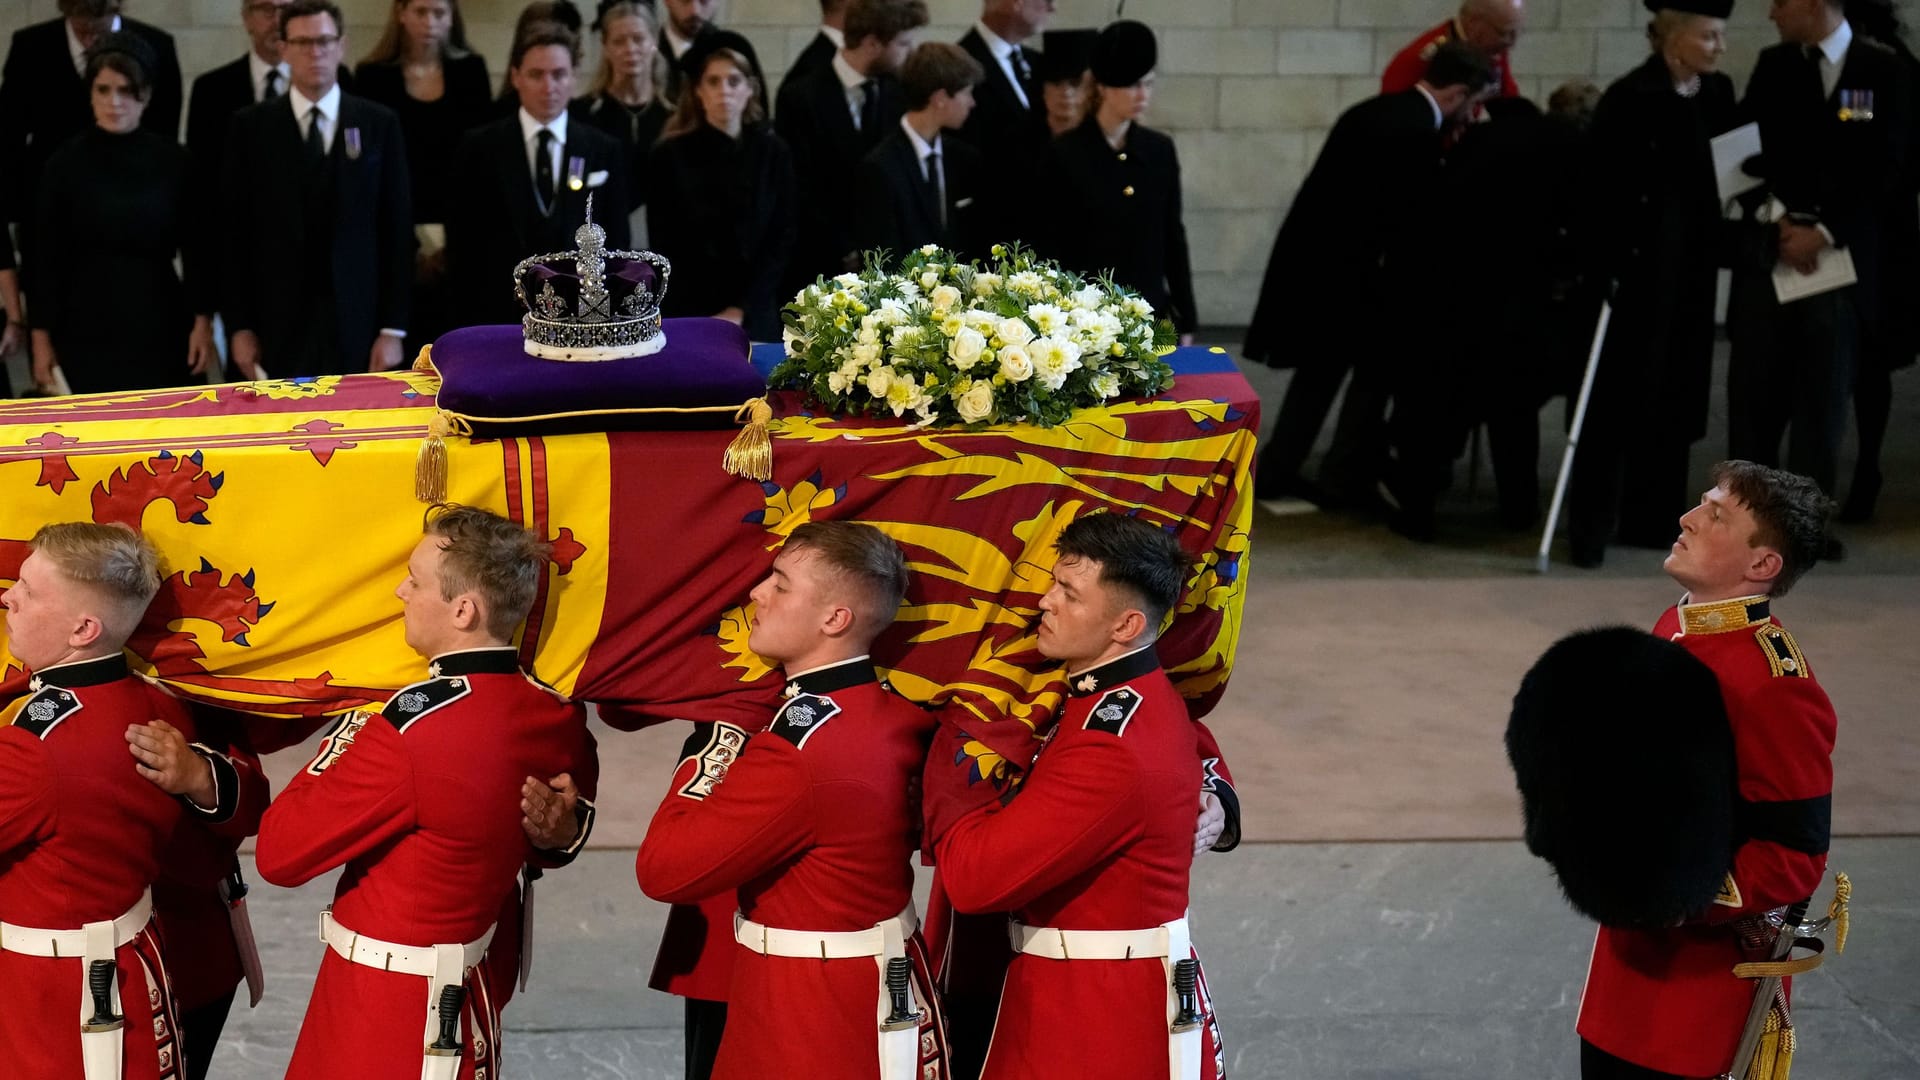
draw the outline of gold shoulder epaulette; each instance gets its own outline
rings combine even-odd
[[[1790,633],[1780,626],[1765,625],[1756,630],[1756,639],[1769,664],[1773,676],[1810,678],[1811,674],[1803,655]]]

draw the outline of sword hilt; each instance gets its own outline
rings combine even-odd
[[[466,988],[459,984],[450,984],[442,987],[437,1005],[438,1023],[438,1033],[436,1039],[427,1048],[428,1052],[439,1056],[445,1054],[457,1055],[461,1048],[458,1026]]]
[[[111,993],[117,970],[115,960],[105,959],[92,961],[89,965],[87,976],[88,987],[93,1005],[93,1016],[81,1026],[84,1032],[94,1032],[115,1030],[123,1026],[124,1018],[112,1010]]]
[[[885,982],[890,1001],[890,1014],[882,1024],[882,1031],[891,1031],[918,1026],[924,1016],[921,1012],[913,1009],[909,991],[911,964],[907,957],[895,957],[888,960],[886,965]]]
[[[1202,1018],[1198,1006],[1197,981],[1198,960],[1187,958],[1176,961],[1173,966],[1173,983],[1178,1005],[1178,1012],[1172,1023],[1170,1030],[1174,1032],[1193,1030],[1199,1026]]]

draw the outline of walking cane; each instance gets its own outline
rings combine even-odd
[[[1603,298],[1598,315],[1584,374],[1568,433],[1568,438],[1536,560],[1536,572],[1545,574],[1549,566],[1549,552],[1566,492],[1576,449],[1578,445],[1599,361],[1611,316],[1611,303]]]

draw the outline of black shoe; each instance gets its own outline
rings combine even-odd
[[[1855,524],[1869,522],[1873,517],[1882,482],[1877,472],[1869,476],[1856,475],[1847,498],[1836,519],[1843,523]]]
[[[1256,485],[1256,500],[1267,501],[1293,499],[1305,501],[1323,509],[1335,508],[1339,500],[1329,492],[1298,476],[1281,476],[1270,482],[1263,478]]]
[[[1402,510],[1392,514],[1388,520],[1388,527],[1398,535],[1418,543],[1429,544],[1437,541],[1437,526],[1434,516],[1430,513],[1411,512]]]
[[[1590,546],[1578,544],[1571,546],[1570,555],[1570,560],[1573,566],[1583,569],[1594,569],[1603,566],[1605,550],[1604,546]]]
[[[1845,561],[1846,556],[1846,548],[1843,542],[1836,536],[1830,533],[1825,538],[1820,561],[1833,562]]]

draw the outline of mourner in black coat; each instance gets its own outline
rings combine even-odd
[[[1044,28],[1028,19],[1026,6],[985,1],[982,18],[957,43],[982,65],[984,77],[975,90],[976,106],[956,137],[997,160],[1043,161],[1053,136],[1047,125],[1042,85],[1035,76],[1032,59],[1021,43]],[[987,185],[981,194],[980,217],[992,227],[990,242],[1019,240],[1033,245],[1045,227],[1052,208],[1035,199],[1026,184],[999,183]]]
[[[1909,172],[1914,127],[1909,76],[1899,56],[1883,44],[1852,34],[1837,3],[1814,3],[1774,12],[1783,41],[1761,52],[1741,106],[1744,118],[1760,123],[1766,193],[1790,215],[1783,221],[1753,227],[1760,256],[1739,258],[1727,315],[1732,347],[1728,389],[1730,456],[1779,465],[1782,436],[1791,427],[1785,467],[1814,479],[1829,495],[1835,491],[1837,458],[1857,359],[1877,351],[1891,311],[1904,310],[1910,298],[1884,296],[1883,249],[1895,198],[1912,198]],[[1857,284],[1784,304],[1777,302],[1770,279],[1773,248],[1787,265],[1808,265],[1828,244],[1846,249],[1854,262]]]
[[[801,51],[795,56],[779,84],[778,91],[784,93],[789,85],[805,74],[827,65],[842,46],[844,37],[839,26],[829,27],[824,25]],[[836,0],[827,0],[823,5],[823,17],[827,3],[834,3]],[[844,10],[844,0],[836,5]]]
[[[736,138],[704,122],[687,133],[662,139],[652,154],[653,194],[647,208],[650,245],[673,262],[674,276],[662,307],[666,317],[716,316],[738,308],[740,323],[753,341],[778,341],[781,337],[780,308],[787,298],[780,280],[796,235],[795,183],[791,156],[783,141],[763,124],[744,125]]]
[[[896,258],[923,245],[934,244],[960,253],[963,258],[985,257],[989,246],[977,215],[984,170],[981,157],[973,147],[950,136],[973,107],[973,90],[984,74],[979,64],[958,46],[930,41],[919,45],[902,66],[900,78],[908,111],[899,124],[861,162],[855,211],[858,250],[887,250]]]
[[[62,17],[24,27],[14,32],[0,78],[0,221],[29,223],[35,206],[38,179],[48,160],[65,142],[93,125],[88,88],[76,50],[104,33],[120,31],[140,38],[153,53],[152,90],[140,127],[170,139],[177,138],[182,103],[182,82],[174,41],[168,32],[119,14],[90,19],[78,14],[72,20]],[[31,276],[31,229],[23,229],[23,271]],[[75,8],[106,12],[118,7],[93,0],[79,0]],[[83,27],[84,37],[76,37],[73,24]]]

